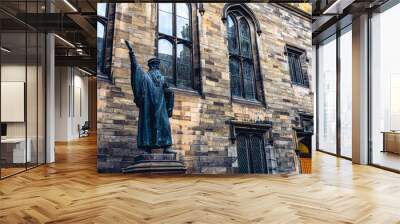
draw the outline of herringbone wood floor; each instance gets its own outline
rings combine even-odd
[[[95,138],[91,137],[81,141],[57,145],[57,163],[43,166],[4,180],[0,181],[0,223],[169,223],[173,224],[182,223],[363,223],[400,223],[400,175],[367,166],[353,165],[348,161],[320,153],[315,153],[312,175],[292,176],[288,177],[255,175],[237,176],[139,176],[116,174],[97,174],[96,169],[96,147]]]

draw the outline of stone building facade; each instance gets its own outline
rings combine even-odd
[[[196,18],[197,42],[198,55],[194,61],[198,60],[199,88],[193,90],[175,88],[175,106],[171,122],[174,148],[185,162],[188,173],[235,173],[243,171],[238,157],[245,156],[247,160],[260,160],[257,156],[262,156],[263,173],[291,172],[294,168],[293,133],[292,128],[296,123],[299,112],[313,114],[313,93],[308,83],[311,83],[311,19],[297,10],[291,10],[289,6],[265,3],[228,4],[218,3],[204,3],[199,10],[199,4],[193,4],[192,17]],[[143,152],[136,145],[138,110],[134,104],[132,90],[130,84],[130,63],[127,49],[121,40],[126,39],[133,44],[137,58],[143,69],[147,71],[147,60],[156,55],[157,47],[158,4],[154,3],[117,3],[115,7],[115,17],[113,33],[112,64],[112,81],[98,81],[98,172],[120,172],[122,168],[131,164],[134,157]],[[257,65],[256,72],[260,78],[255,80],[260,88],[259,99],[254,101],[236,99],[231,93],[230,67],[228,46],[226,12],[235,7],[242,10],[253,20],[252,28],[256,33],[251,37],[255,47]],[[304,51],[301,57],[301,68],[307,85],[296,85],[291,78],[289,65],[288,46]],[[263,150],[250,156],[237,151],[239,147],[246,147],[253,143]],[[242,132],[256,133],[259,137],[246,139],[238,135]],[[204,9],[204,14],[198,12]]]

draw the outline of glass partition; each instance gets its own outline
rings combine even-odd
[[[400,32],[396,28],[400,19],[400,4],[399,4],[381,13],[373,15],[371,19],[371,72],[370,84],[371,88],[370,107],[370,119],[371,123],[370,128],[370,136],[372,143],[371,160],[372,164],[396,170],[400,170],[400,102],[399,98],[400,94],[400,71],[398,55],[400,51]]]
[[[336,36],[333,36],[319,45],[318,50],[318,97],[318,103],[317,107],[318,113],[318,134],[317,132],[318,140],[318,149],[327,152],[336,154],[336,127],[337,129],[336,120],[336,76],[337,78],[336,69]]]
[[[45,35],[31,26],[23,22],[23,18],[29,13],[36,13],[44,10],[44,1],[1,1],[0,8],[6,8],[10,13],[4,13],[4,11],[0,11],[0,48],[1,53],[0,62],[0,91],[1,95],[0,100],[1,141],[0,148],[0,178],[4,178],[11,175],[21,172],[45,162],[45,61],[46,57],[45,46],[46,42]]]
[[[1,107],[0,105],[1,113],[2,136],[1,139],[1,173],[2,177],[8,176],[22,171],[26,169],[26,162],[30,162],[31,151],[25,149],[29,147],[30,141],[27,146],[26,135],[27,132],[25,107],[27,66],[26,67],[27,55],[27,49],[26,47],[27,37],[25,32],[18,33],[14,32],[6,33],[1,34],[1,49],[2,54],[1,59]]]
[[[352,38],[351,25],[342,31],[340,38],[340,98],[340,155],[349,158],[353,157],[352,156]]]

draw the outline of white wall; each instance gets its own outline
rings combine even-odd
[[[25,66],[25,64],[2,64],[1,69],[1,82],[22,82],[26,83],[25,77],[27,71],[29,75],[35,73],[36,75],[36,67],[32,66]],[[7,122],[7,133],[8,137],[25,137],[25,131],[26,121],[24,122]],[[27,107],[32,107],[36,108],[37,104],[36,100],[36,88],[27,88]],[[34,122],[34,124],[30,123],[28,125],[28,138],[31,132],[30,129],[36,130],[36,121],[37,117],[36,113],[27,113],[27,118],[28,122]],[[36,80],[29,80],[29,86],[36,86]],[[7,110],[7,108],[0,108],[3,110]],[[28,112],[32,112],[29,109]]]
[[[55,107],[55,141],[67,141],[79,138],[78,125],[83,125],[85,121],[88,121],[88,78],[81,72],[78,69],[70,67],[56,67],[56,76]]]
[[[2,64],[1,69],[1,81],[7,82],[16,81],[21,82],[25,82],[26,68],[25,64]],[[7,137],[25,137],[25,122],[9,122],[11,123],[7,123]],[[1,110],[7,110],[7,108],[1,108]],[[29,70],[33,67],[28,67],[28,71]]]
[[[75,69],[73,86],[74,86],[73,90],[74,90],[73,94],[75,95],[73,96],[72,96],[74,100],[74,108],[72,108],[72,112],[73,117],[71,125],[72,126],[72,130],[71,134],[75,137],[79,137],[78,126],[78,125],[82,126],[85,122],[86,121],[88,121],[88,77],[86,76],[81,76],[84,74]]]
[[[69,95],[68,97],[70,80],[68,70],[69,72],[69,68],[65,67],[56,67],[55,70],[55,141],[68,141],[69,126],[68,122],[69,112]]]
[[[21,110],[17,112],[24,114],[22,116],[26,113],[26,119],[24,118],[19,122],[5,122],[7,125],[7,138],[25,138],[26,135],[28,139],[28,146],[31,150],[30,156],[32,156],[31,161],[34,162],[44,163],[45,155],[44,157],[45,143],[44,137],[45,133],[44,126],[45,126],[44,107],[45,106],[44,99],[44,74],[41,66],[31,65],[27,65],[19,63],[12,63],[10,62],[2,64],[1,69],[1,82],[23,82],[26,88],[20,90],[19,94],[24,94],[26,89],[26,101],[22,102],[23,106],[19,108],[5,107],[3,106],[1,109],[3,113],[18,113],[14,110]],[[2,94],[2,98],[8,96]]]

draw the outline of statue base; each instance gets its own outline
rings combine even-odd
[[[184,164],[176,159],[176,153],[166,154],[161,154],[151,153],[149,154],[143,154],[135,157],[133,164],[127,167],[122,169],[122,173],[143,173],[164,174],[184,174],[186,171]]]

